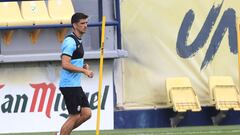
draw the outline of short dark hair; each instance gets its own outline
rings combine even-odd
[[[76,23],[77,23],[81,20],[79,19],[87,19],[88,17],[88,15],[86,15],[83,13],[78,12],[74,14],[73,13],[71,20],[71,24]]]

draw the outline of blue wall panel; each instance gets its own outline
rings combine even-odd
[[[150,109],[148,110],[137,110],[119,111],[115,111],[114,126],[116,129],[123,128],[151,128],[166,127],[170,127],[170,118],[176,115],[176,111],[175,113],[172,109]],[[201,112],[187,112],[185,115],[184,119],[179,123],[178,127],[185,126],[198,126],[209,125],[213,125],[211,119],[212,116],[216,116],[219,112],[213,107],[203,107]],[[227,112],[227,118],[223,119],[220,125],[227,125],[240,124],[240,112],[238,111],[233,111],[231,110]]]

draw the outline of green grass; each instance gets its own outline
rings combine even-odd
[[[120,129],[105,131],[100,131],[100,135],[240,135],[240,125],[235,125],[237,126],[212,126],[192,127],[188,127],[168,128],[159,128],[133,129]],[[95,131],[76,131],[71,134],[72,135],[95,135]],[[13,134],[16,135],[52,135],[55,133],[26,133],[24,134]],[[12,134],[0,134],[1,135],[14,135]]]

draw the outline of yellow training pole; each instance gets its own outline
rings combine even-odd
[[[239,89],[240,87],[240,18],[237,18],[236,23],[237,38],[237,42],[238,52],[238,75],[239,79],[237,80],[239,80],[238,85],[239,83]]]
[[[104,44],[105,32],[106,16],[103,16],[102,19],[102,25],[101,40],[100,54],[100,58],[99,73],[99,80],[98,95],[98,100],[97,115],[96,133],[96,135],[99,135],[100,123],[100,118],[101,102],[102,84],[103,64],[104,48]]]

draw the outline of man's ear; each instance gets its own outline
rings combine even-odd
[[[74,24],[73,22],[73,28],[75,29],[77,27],[75,22]]]

